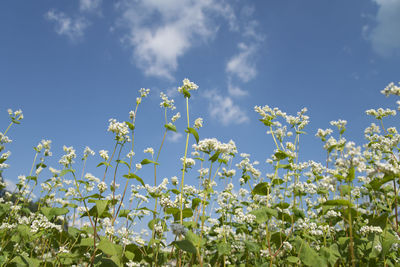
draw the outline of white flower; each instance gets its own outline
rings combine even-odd
[[[171,121],[174,122],[181,117],[181,116],[180,112],[178,112],[172,117]]]
[[[109,158],[108,153],[108,151],[104,150],[100,150],[99,153],[99,154],[106,162]]]
[[[174,106],[174,100],[172,99],[170,100],[165,93],[162,92],[161,91],[160,96],[162,100],[161,104],[160,102],[160,107],[171,108],[169,109],[173,110],[177,108]]]
[[[147,97],[150,91],[150,89],[141,88],[139,91],[139,92],[141,95],[141,97]]]
[[[153,157],[154,153],[154,149],[150,147],[148,149],[147,147],[144,151],[144,153],[150,153]]]
[[[182,87],[178,87],[178,91],[179,93],[183,93],[184,90],[188,91],[193,90],[197,90],[198,88],[198,87],[195,83],[191,82],[186,78],[183,81],[183,85]]]
[[[126,156],[128,157],[126,158],[132,158],[135,154],[135,152],[131,150]]]
[[[92,150],[87,146],[86,146],[84,150],[84,155],[83,159],[88,159],[86,158],[90,155],[94,156],[95,154],[96,153]]]
[[[197,118],[194,123],[194,128],[198,129],[202,127],[203,127],[203,119],[201,118]]]
[[[129,133],[129,129],[128,125],[124,122],[118,122],[114,119],[109,119],[109,122],[108,131],[115,133],[118,141],[130,141],[130,139],[128,135]]]
[[[177,185],[178,183],[178,178],[176,176],[172,176],[174,177],[171,177],[171,181],[173,185]]]
[[[107,184],[104,182],[100,182],[97,186],[100,192],[101,193],[105,192],[107,189]]]

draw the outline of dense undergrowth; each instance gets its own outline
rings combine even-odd
[[[186,79],[178,90],[185,101],[187,126],[184,153],[178,161],[183,165],[173,178],[161,180],[157,169],[165,138],[168,133],[177,131],[175,124],[181,113],[168,117],[175,108],[174,101],[161,92],[165,121],[162,131],[163,140],[156,151],[152,147],[145,150],[148,155],[146,159],[135,157],[135,122],[144,98],[149,94],[149,89],[141,89],[134,110],[129,113],[129,120],[121,122],[111,118],[108,129],[115,136],[115,146],[109,151],[99,151],[100,160],[97,167],[105,170],[100,179],[85,170],[86,163],[95,153],[88,147],[82,155],[83,168],[75,169],[76,151],[71,147],[64,147],[65,154],[60,158],[58,166],[47,166],[51,151],[51,140],[42,140],[35,148],[35,154],[30,174],[19,176],[15,192],[5,192],[0,200],[0,266],[271,266],[400,266],[399,191],[400,180],[399,149],[400,136],[395,127],[388,127],[383,124],[384,117],[397,115],[395,110],[383,109],[366,111],[376,120],[365,131],[365,145],[359,146],[345,138],[346,124],[345,120],[331,121],[332,129],[318,130],[316,136],[320,138],[328,156],[320,161],[299,162],[300,137],[309,121],[305,108],[292,117],[277,108],[262,106],[254,107],[272,140],[275,149],[267,160],[260,163],[269,165],[272,172],[263,174],[257,167],[260,162],[250,160],[250,155],[238,152],[234,142],[223,143],[214,138],[199,139],[203,122],[200,117],[190,124],[189,101],[191,92],[198,86]],[[23,119],[22,111],[9,110],[10,124],[0,136],[0,170],[8,168],[7,160],[10,155],[6,148],[11,141],[7,136],[9,128]],[[145,165],[153,170],[154,184],[146,184],[141,177],[140,170]],[[400,95],[400,88],[392,83],[381,92],[386,95]],[[32,197],[36,186],[40,186],[41,197],[33,201]],[[145,229],[139,229],[143,221],[148,222]],[[195,143],[190,150],[189,139]]]

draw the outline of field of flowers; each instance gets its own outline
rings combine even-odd
[[[0,216],[0,266],[316,266],[400,266],[399,191],[400,180],[399,149],[400,135],[396,128],[384,124],[385,117],[396,115],[396,111],[389,109],[366,110],[374,122],[364,131],[365,145],[359,146],[346,139],[346,120],[331,121],[332,129],[319,129],[316,134],[326,152],[326,157],[320,161],[299,162],[300,138],[309,122],[306,109],[301,109],[295,116],[289,115],[277,108],[257,105],[254,109],[276,148],[268,159],[263,159],[262,164],[268,164],[273,172],[264,174],[256,167],[260,163],[251,159],[249,154],[239,153],[234,141],[223,143],[214,138],[200,139],[203,119],[190,120],[189,105],[191,95],[199,86],[186,79],[178,90],[187,105],[183,116],[187,122],[184,154],[176,160],[181,162],[181,170],[168,180],[158,173],[159,158],[168,131],[177,132],[175,122],[182,116],[179,112],[169,115],[175,109],[174,101],[161,92],[161,104],[165,117],[162,141],[156,150],[149,148],[144,151],[148,157],[139,159],[135,154],[135,122],[140,113],[140,106],[149,93],[150,89],[140,89],[135,108],[129,114],[129,120],[120,122],[110,118],[108,129],[115,138],[115,146],[109,150],[100,150],[97,168],[104,170],[104,175],[96,177],[85,169],[87,160],[93,160],[95,152],[87,147],[82,156],[82,168],[77,169],[74,164],[77,156],[73,147],[64,147],[65,154],[60,158],[58,166],[46,166],[51,153],[51,141],[43,140],[34,148],[35,154],[29,175],[20,175],[14,192],[7,191],[5,182],[1,181]],[[7,135],[8,130],[23,120],[22,111],[7,110],[11,121],[4,132],[0,132],[0,173],[8,167],[7,160],[11,154],[6,145],[12,141]],[[154,183],[146,184],[140,175],[140,171],[145,164],[154,174]],[[391,82],[381,93],[400,96],[400,88]],[[198,179],[197,186],[189,185],[186,179],[189,175]],[[42,192],[39,198],[32,198],[34,190]]]

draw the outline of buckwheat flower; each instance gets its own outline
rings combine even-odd
[[[89,181],[97,183],[101,182],[99,181],[101,180],[90,173],[86,173],[85,178]]]
[[[139,163],[138,163],[135,165],[137,170],[138,170],[142,169],[142,165]]]
[[[10,153],[12,152],[8,151],[4,153],[3,153],[0,158],[0,159],[4,161],[12,154]]]
[[[90,154],[91,155],[94,156],[95,154],[96,153],[92,150],[87,146],[86,146],[84,150],[84,153],[83,160],[86,160]]]
[[[133,157],[135,154],[135,152],[131,150],[126,156],[128,157],[126,158],[130,158],[129,159]]]
[[[141,88],[139,91],[139,93],[140,93],[142,98],[145,97],[147,97],[150,91],[150,89]]]
[[[18,178],[19,181],[18,184],[23,185],[25,185],[26,180],[26,176],[24,175],[19,175]]]
[[[109,122],[108,130],[106,131],[112,132],[116,134],[116,139],[119,141],[130,141],[130,139],[128,135],[129,133],[129,129],[128,125],[124,122],[118,122],[114,119],[110,119]]]
[[[181,117],[181,116],[180,112],[177,112],[171,119],[171,120],[173,123]]]
[[[191,158],[186,158],[185,164],[186,168],[190,168],[190,167],[195,165],[195,160]],[[180,159],[182,162],[182,163],[184,162],[184,158],[180,158]]]
[[[99,153],[99,154],[106,162],[109,158],[108,153],[108,151],[104,150],[100,150]]]
[[[183,90],[191,91],[192,90],[197,90],[198,88],[198,87],[195,83],[191,82],[186,78],[183,81],[183,85],[182,87],[178,87],[178,91],[179,93],[183,93]]]
[[[370,233],[382,233],[382,229],[378,226],[362,226],[360,230],[360,234],[363,235],[368,235]]]
[[[10,109],[7,109],[7,111],[10,117],[13,113],[12,109],[8,108]]]
[[[194,128],[198,129],[202,127],[203,127],[203,119],[201,118],[197,118],[194,123]]]
[[[375,118],[379,120],[385,117],[390,116],[394,116],[396,115],[396,111],[395,110],[379,108],[378,110],[372,109],[367,110],[366,113],[368,115],[374,116]]]
[[[132,121],[133,120],[135,116],[135,113],[132,109],[129,113],[129,117]]]
[[[178,180],[177,176],[173,176],[172,178],[171,176],[171,183],[176,186],[177,184],[178,186]]]
[[[97,186],[100,192],[101,193],[105,192],[107,189],[107,184],[104,182],[100,182]]]
[[[136,104],[139,105],[141,103],[142,99],[143,98],[137,97],[136,100]]]
[[[380,242],[378,242],[374,247],[374,249],[380,252],[382,251],[382,247]]]
[[[144,150],[144,153],[148,153],[152,155],[153,157],[154,153],[154,149],[151,147],[147,148]]]
[[[345,125],[346,127],[347,121],[345,120],[340,120],[340,119],[336,121],[331,121],[330,123],[332,126],[336,126],[337,127],[339,131],[344,130],[345,130]]]
[[[383,94],[387,97],[390,95],[395,95],[400,96],[400,87],[397,86],[392,82],[388,84],[389,85],[385,87],[381,92]]]
[[[174,100],[172,99],[170,100],[165,93],[161,92],[160,95],[160,96],[162,100],[161,104],[160,102],[160,107],[169,108],[172,110],[176,109],[176,107],[174,105]]]
[[[39,168],[36,169],[35,174],[37,177],[43,170],[43,169],[40,165]]]
[[[8,136],[2,135],[4,134],[0,132],[0,144],[3,143],[10,143],[13,141],[7,137]],[[0,150],[5,147],[0,146]]]
[[[284,240],[283,245],[284,250],[289,251],[291,251],[292,250],[292,246],[289,242],[285,241]]]
[[[66,147],[64,144],[63,149],[65,153],[66,151],[66,154],[62,156],[59,162],[61,164],[65,167],[67,168],[70,165],[74,163],[73,159],[76,158],[75,150],[74,150],[72,146],[70,147]]]

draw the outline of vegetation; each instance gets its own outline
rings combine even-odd
[[[319,266],[400,266],[399,191],[400,178],[399,149],[400,135],[395,127],[386,127],[383,121],[387,116],[396,116],[396,111],[389,109],[369,110],[365,112],[376,119],[364,132],[366,143],[360,147],[346,139],[346,120],[331,121],[333,129],[319,129],[316,135],[320,139],[328,157],[320,162],[299,160],[300,139],[309,121],[305,108],[292,117],[277,108],[262,106],[254,107],[276,148],[266,162],[271,171],[264,174],[257,168],[259,162],[251,160],[249,154],[239,153],[234,142],[223,143],[214,138],[200,140],[201,117],[190,123],[189,100],[197,85],[186,79],[178,90],[186,103],[185,153],[181,159],[182,167],[176,176],[160,181],[157,170],[166,134],[178,131],[175,122],[180,116],[179,112],[168,118],[169,112],[175,109],[174,102],[162,93],[160,106],[164,109],[165,124],[162,128],[163,139],[157,151],[147,148],[148,158],[138,159],[135,155],[135,123],[142,101],[149,93],[149,89],[141,89],[134,110],[129,113],[129,120],[122,122],[110,118],[108,130],[115,136],[115,145],[109,154],[105,149],[99,152],[101,160],[96,167],[104,169],[104,175],[100,179],[85,171],[86,162],[95,153],[89,148],[84,149],[82,169],[74,169],[75,149],[64,146],[65,153],[59,161],[60,167],[47,167],[47,160],[51,155],[51,141],[43,140],[36,146],[32,167],[28,175],[18,177],[17,189],[13,194],[6,191],[0,201],[0,263],[5,266]],[[4,152],[11,141],[7,136],[10,127],[21,122],[23,118],[22,112],[9,110],[10,124],[0,136],[0,169],[8,168],[7,160],[11,152]],[[154,170],[154,185],[146,184],[140,176],[140,170],[145,166]],[[400,95],[400,87],[391,83],[381,92],[386,95]],[[33,192],[39,183],[42,195],[37,200],[35,208],[31,208]],[[137,230],[146,221],[148,229]],[[194,143],[191,154],[189,144],[191,139]],[[199,166],[198,173],[194,171],[195,166]]]

